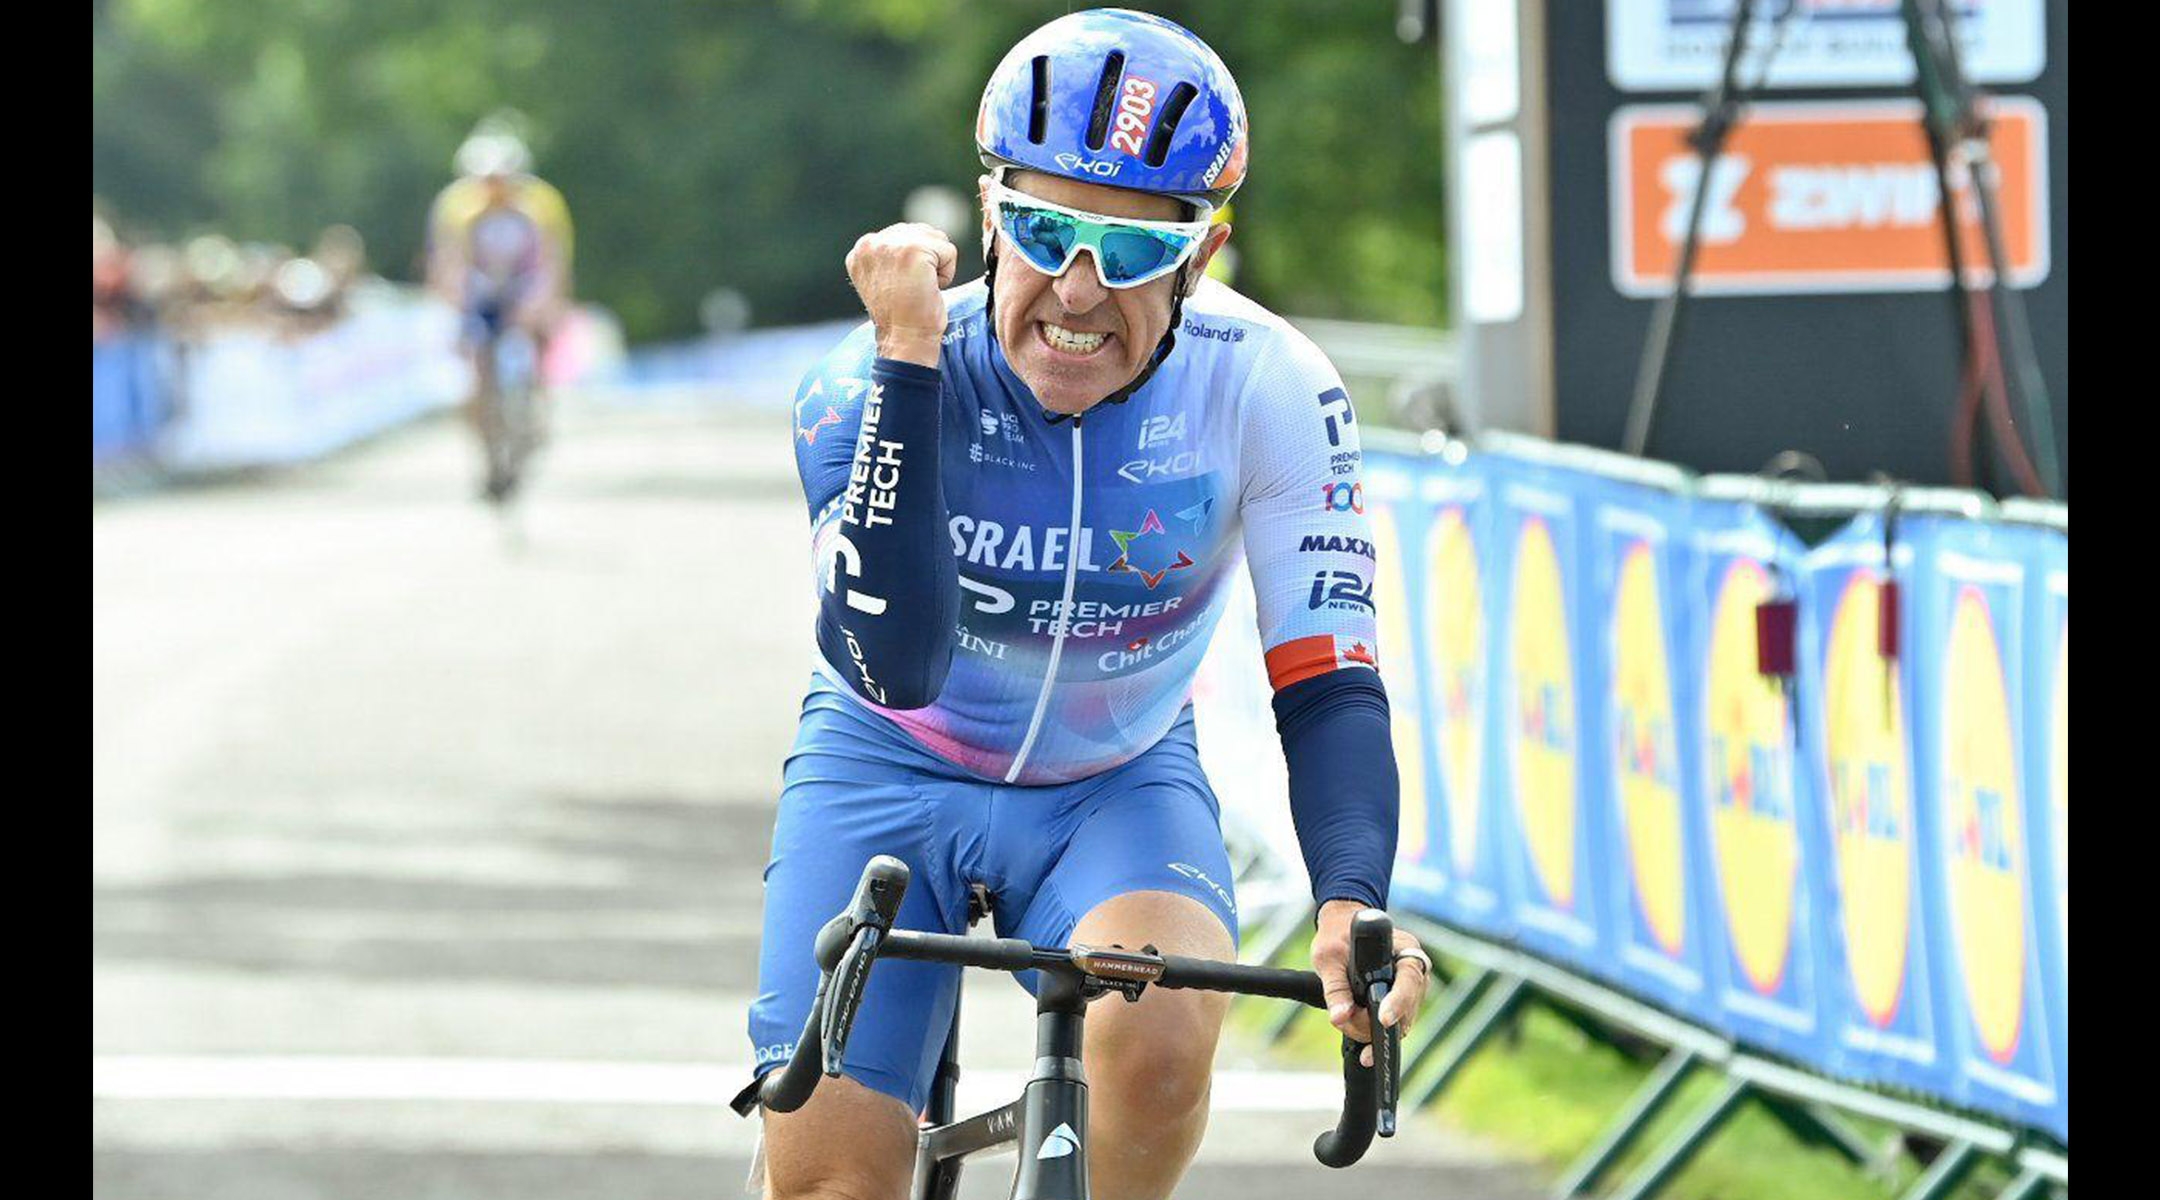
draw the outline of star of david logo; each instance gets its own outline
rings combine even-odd
[[[823,416],[814,423],[806,427],[797,427],[797,435],[807,444],[814,445],[821,428],[840,423],[842,419],[834,407],[828,404]]]
[[[1120,556],[1108,569],[1112,572],[1129,572],[1138,574],[1148,589],[1153,590],[1169,572],[1195,565],[1194,560],[1182,549],[1173,549],[1174,560],[1153,571],[1134,565],[1132,558],[1133,543],[1151,536],[1159,535],[1167,539],[1163,524],[1155,510],[1150,508],[1137,531],[1111,531],[1111,536],[1120,550]]]

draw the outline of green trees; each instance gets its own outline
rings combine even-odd
[[[857,233],[897,218],[906,193],[928,182],[973,191],[972,117],[983,78],[1013,40],[1068,6],[976,0],[782,0],[689,4],[658,0],[296,0],[103,0],[93,8],[93,187],[129,227],[170,237],[214,227],[237,237],[305,245],[323,225],[349,222],[366,235],[375,266],[395,278],[414,275],[427,202],[448,177],[451,152],[479,116],[508,105],[528,117],[540,172],[565,192],[578,227],[578,291],[619,312],[634,338],[694,333],[699,300],[721,285],[748,295],[758,324],[844,316],[855,309],[839,262]],[[1240,287],[1267,303],[1301,314],[1439,323],[1444,310],[1437,55],[1395,40],[1392,3],[1198,1],[1152,6],[1206,36],[1241,75],[1254,125],[1253,176],[1237,201]]]

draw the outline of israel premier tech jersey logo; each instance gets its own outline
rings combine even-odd
[[[2026,925],[2023,905],[2025,864],[2022,805],[2015,756],[2012,716],[2005,687],[2001,649],[1985,592],[1968,584],[1956,596],[1943,663],[1943,838],[1946,843],[1949,905],[1971,1022],[1991,1060],[2008,1063],[2016,1052],[2024,1016]]]
[[[1171,571],[1191,568],[1196,562],[1181,548],[1172,546],[1156,511],[1149,508],[1138,530],[1130,531],[1111,530],[1110,535],[1120,551],[1118,559],[1107,569],[1112,572],[1130,572],[1138,575],[1149,590],[1155,589]]]

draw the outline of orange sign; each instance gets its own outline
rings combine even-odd
[[[1709,175],[1690,291],[1703,294],[1763,294],[1929,290],[1948,286],[1949,268],[1940,221],[1939,193],[1917,102],[1824,102],[1757,103],[1746,108]],[[1701,119],[1700,109],[1682,106],[1636,106],[1617,110],[1610,127],[1614,285],[1626,296],[1655,297],[1670,291],[1702,162],[1687,140]],[[1990,143],[1998,177],[1996,200],[2013,284],[2028,287],[2046,276],[2049,265],[2045,114],[2037,102],[2020,96],[1993,99]],[[1977,284],[1990,278],[1978,204],[1962,165],[1952,165],[1952,180],[1968,279]]]

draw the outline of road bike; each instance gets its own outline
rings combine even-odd
[[[485,498],[492,504],[505,505],[516,495],[531,455],[539,444],[538,385],[538,347],[532,335],[516,325],[497,320],[489,322],[478,349],[478,422],[486,458]]]
[[[956,1007],[920,1127],[910,1200],[953,1200],[963,1163],[1012,1148],[1020,1151],[1011,1200],[1088,1200],[1088,1090],[1081,1060],[1086,1005],[1112,993],[1134,1002],[1150,987],[1268,996],[1325,1009],[1321,980],[1312,972],[1190,958],[1116,946],[1041,947],[1020,939],[970,937],[893,928],[910,876],[904,862],[880,855],[868,863],[847,909],[823,926],[814,943],[821,979],[805,1026],[787,1063],[746,1088],[731,1104],[739,1114],[796,1111],[809,1099],[820,1079],[839,1076],[863,989],[877,960],[904,959],[1010,972],[1037,971],[1036,1066],[1019,1099],[969,1118],[955,1120],[960,1015]],[[1378,1026],[1370,1068],[1360,1062],[1365,1044],[1344,1036],[1342,1047],[1345,1097],[1337,1125],[1315,1138],[1315,1157],[1329,1167],[1347,1167],[1362,1158],[1374,1136],[1391,1137],[1395,1130],[1400,1058],[1399,1030]],[[1353,919],[1350,976],[1357,1003],[1375,1012],[1393,984],[1392,923],[1384,912],[1367,908]],[[989,911],[983,891],[971,893],[970,925]]]

